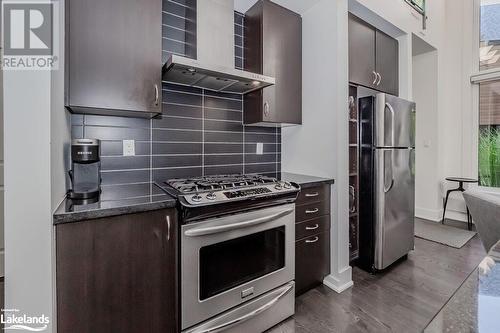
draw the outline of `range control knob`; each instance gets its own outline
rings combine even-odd
[[[282,188],[283,188],[281,184],[279,183],[280,184],[276,184],[275,187],[276,190],[282,190]]]
[[[196,194],[192,196],[192,200],[195,202],[199,202],[203,199],[202,198],[199,194]]]
[[[287,189],[291,189],[292,187],[292,186],[289,182],[285,182],[284,184],[284,188]]]
[[[209,192],[206,196],[207,199],[210,200],[215,200],[216,198],[216,194],[212,192],[210,194]]]

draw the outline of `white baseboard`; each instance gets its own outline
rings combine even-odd
[[[435,210],[417,207],[416,207],[415,211],[415,215],[416,217],[428,220],[437,222],[441,221],[442,215],[442,210]]]
[[[461,212],[448,210],[446,212],[446,218],[449,219],[450,219],[463,222],[467,222],[467,216],[465,212]]]
[[[415,212],[416,217],[436,222],[441,222],[443,210],[442,209],[434,210],[423,208],[416,207]],[[461,212],[447,209],[446,214],[446,218],[454,220],[463,222],[467,222],[467,217],[465,212]]]
[[[352,268],[349,266],[337,276],[331,274],[325,277],[323,281],[323,284],[334,291],[340,293],[348,289],[353,286],[352,275]]]

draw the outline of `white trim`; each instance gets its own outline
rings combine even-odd
[[[334,291],[338,293],[341,293],[346,290],[352,287],[354,284],[351,278],[351,267],[349,266],[341,273],[345,273],[340,275],[343,278],[339,279],[339,275],[333,276],[335,275],[329,275],[324,278],[323,283],[326,286]]]
[[[465,212],[461,212],[447,209],[445,219],[449,219],[451,220],[458,221],[466,223],[467,221],[467,216]]]
[[[420,207],[416,207],[415,210],[415,217],[436,222],[440,222],[442,217],[442,209],[438,209],[438,210],[424,208]]]
[[[476,84],[483,82],[486,82],[500,79],[500,68],[493,68],[491,69],[490,69],[478,72],[471,75],[470,78],[471,83]]]

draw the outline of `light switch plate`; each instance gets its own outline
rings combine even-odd
[[[123,156],[135,156],[135,140],[123,140]]]
[[[256,154],[259,155],[263,155],[263,143],[257,143],[256,148]]]

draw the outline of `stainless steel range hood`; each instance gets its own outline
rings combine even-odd
[[[234,0],[203,0],[197,2],[197,19],[196,23],[197,29],[196,33],[197,45],[197,60],[173,54],[163,66],[163,80],[169,82],[222,92],[244,94],[275,84],[275,78],[235,69],[234,42]]]

